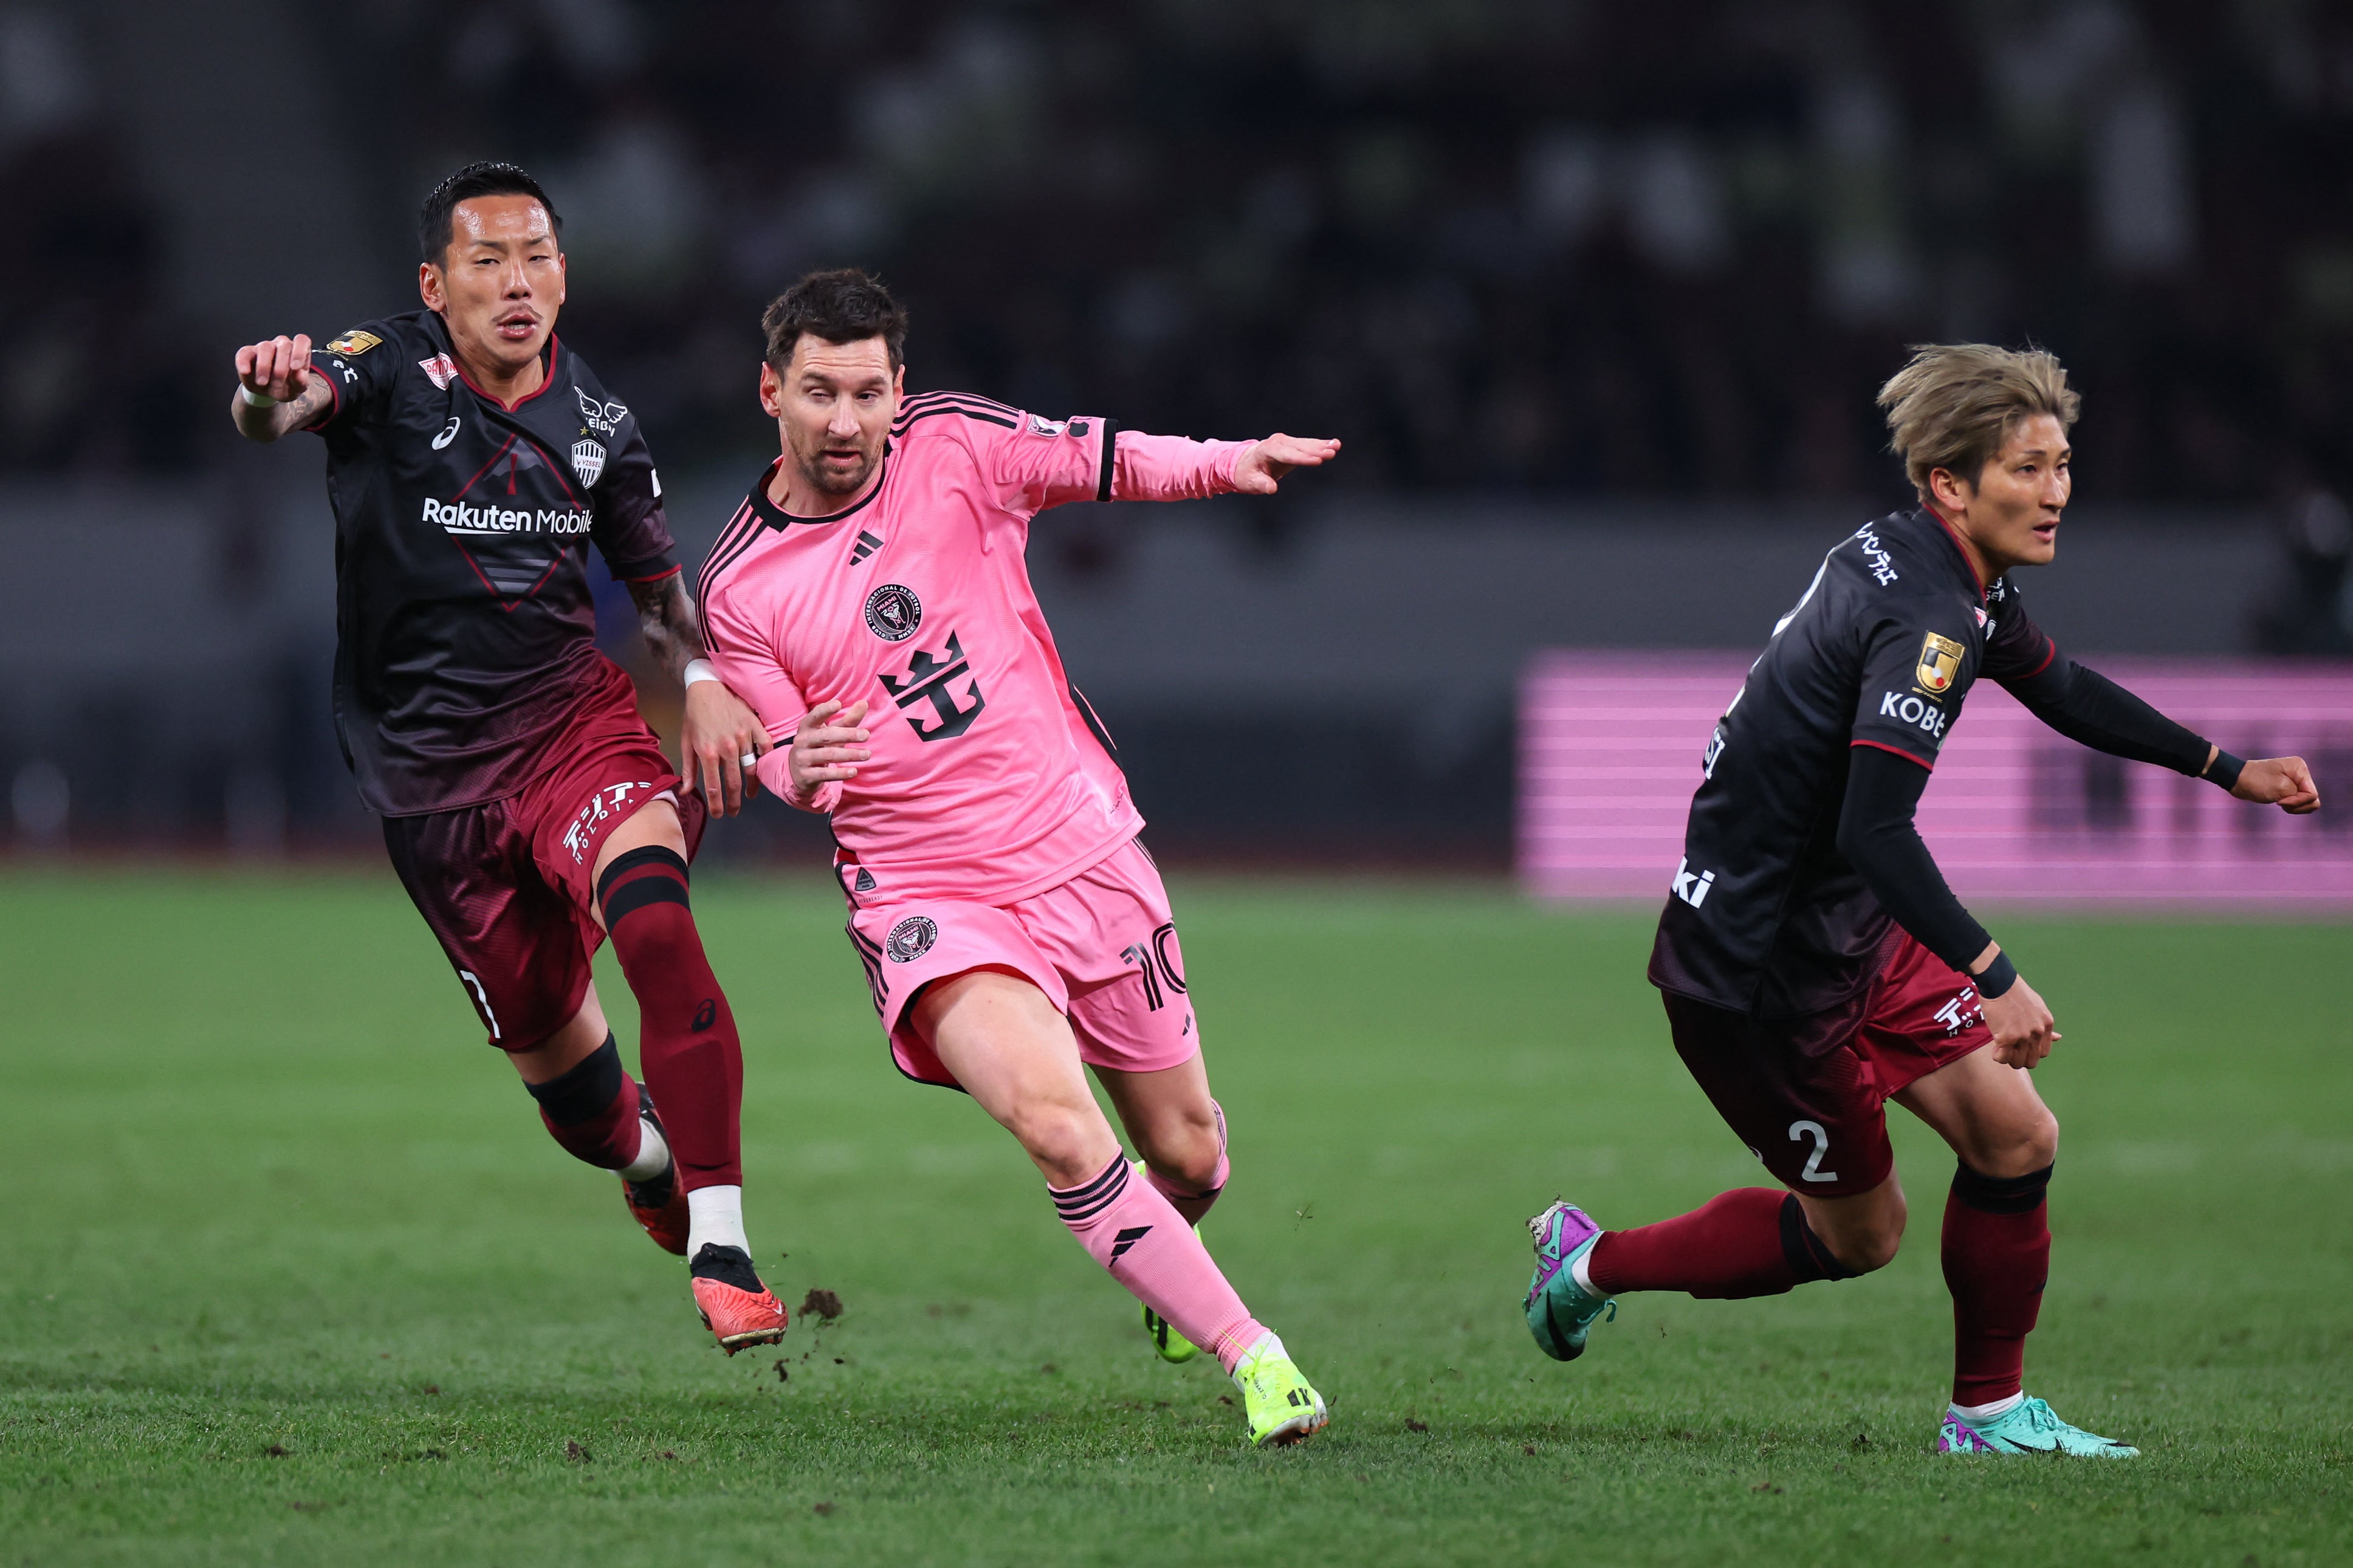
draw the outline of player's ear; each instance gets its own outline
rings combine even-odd
[[[894,401],[904,399],[904,384],[905,365],[902,362],[894,370],[892,380],[892,395]]]
[[[431,262],[420,263],[418,279],[421,300],[427,309],[439,312],[446,309],[446,296],[441,269]]]
[[[782,418],[781,399],[781,383],[773,365],[763,360],[759,372],[758,395],[762,408],[772,417]]]

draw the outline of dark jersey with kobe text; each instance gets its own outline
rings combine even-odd
[[[365,804],[383,816],[404,816],[479,804],[517,793],[541,764],[539,748],[582,702],[603,697],[626,678],[596,651],[586,546],[592,538],[617,577],[650,581],[676,571],[655,471],[633,415],[608,396],[586,365],[551,337],[543,387],[510,407],[475,388],[458,367],[441,317],[424,310],[361,324],[313,352],[311,364],[334,392],[334,404],[312,427],[328,444],[327,489],[337,519],[338,645],[333,689],[338,734]]]
[[[2056,648],[2025,615],[2018,591],[2006,578],[1982,588],[1957,542],[1934,512],[1913,509],[1867,525],[1830,551],[1803,598],[1782,620],[1711,736],[1649,972],[1659,987],[1713,1005],[1768,1017],[1827,1011],[1853,996],[1872,980],[1874,954],[1892,920],[1836,844],[1852,747],[1877,747],[1931,768],[1970,687],[1981,674],[2004,682],[2027,680],[2051,663]]]

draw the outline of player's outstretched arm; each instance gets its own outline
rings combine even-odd
[[[272,442],[289,432],[307,427],[330,407],[334,394],[322,377],[310,364],[311,339],[301,333],[240,347],[235,358],[238,386],[231,400],[232,419],[240,434],[257,442]]]
[[[1318,467],[1338,456],[1342,444],[1338,439],[1294,437],[1279,432],[1251,445],[1237,458],[1234,478],[1235,489],[1240,493],[1268,495],[1277,493],[1280,480],[1295,468]]]
[[[2005,687],[2047,725],[2081,743],[2114,755],[2153,763],[2218,784],[2237,798],[2303,815],[2318,809],[2318,795],[2305,760],[2295,756],[2242,762],[2169,718],[2095,670],[2054,652],[2045,668],[2028,678],[2003,680]]]
[[[644,640],[658,664],[673,679],[684,682],[684,705],[681,736],[681,766],[689,784],[702,793],[712,816],[734,816],[758,790],[754,766],[774,745],[758,716],[706,664],[694,668],[706,655],[704,637],[681,573],[655,580],[628,584]]]

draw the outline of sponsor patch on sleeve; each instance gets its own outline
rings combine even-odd
[[[1965,652],[1964,645],[1930,631],[1926,636],[1915,672],[1919,689],[1927,693],[1941,694],[1951,687]]]
[[[361,330],[354,329],[329,342],[325,346],[327,352],[348,356],[359,356],[380,345],[383,340],[375,334]]]

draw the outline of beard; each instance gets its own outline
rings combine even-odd
[[[816,489],[829,496],[843,497],[853,495],[867,484],[882,455],[882,444],[879,439],[870,447],[860,447],[857,463],[848,464],[828,460],[829,455],[842,449],[820,444],[805,450],[796,445],[794,458],[805,479]]]

